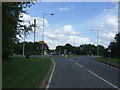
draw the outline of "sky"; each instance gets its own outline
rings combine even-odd
[[[28,14],[23,14],[22,13],[23,17],[19,19],[26,21],[25,22],[20,24],[24,24],[28,25],[28,22],[33,23],[34,18],[35,19],[37,20],[36,37],[36,41],[40,41],[42,40],[43,28],[43,14],[45,14],[44,22],[44,39],[45,43],[47,43],[50,49],[54,49],[59,45],[64,45],[67,43],[77,47],[83,44],[93,44],[97,45],[97,35],[100,37],[98,38],[99,42],[99,45],[104,45],[102,46],[107,47],[112,40],[113,42],[116,33],[118,32],[118,7],[117,3],[111,2],[35,2],[35,4],[29,8],[26,8]],[[26,41],[30,41],[33,42],[34,40],[33,32],[32,32],[26,37]],[[24,38],[20,38],[21,43],[23,39]],[[55,15],[50,15],[53,13]],[[97,34],[97,32],[98,30],[99,34]]]

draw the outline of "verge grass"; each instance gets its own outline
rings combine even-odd
[[[120,64],[120,59],[118,58],[109,58],[111,59],[104,57],[95,57],[98,59],[111,62],[114,63]]]
[[[3,73],[1,74],[3,75],[2,82],[2,87],[5,88],[34,88],[42,83],[42,81],[47,73],[50,67],[52,62],[51,61],[51,60],[47,58],[43,58],[43,59],[39,57],[31,58],[27,59],[23,57],[13,57],[13,60],[5,62],[3,62],[2,69]]]

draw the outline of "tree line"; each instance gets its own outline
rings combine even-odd
[[[99,55],[103,55],[105,48],[102,45],[96,46],[91,44],[83,44],[83,45],[81,45],[78,47],[73,46],[68,43],[68,44],[66,44],[65,46],[58,46],[56,47],[56,52],[57,54],[64,54],[64,51],[66,54],[77,54],[77,55],[97,55],[97,47],[99,47]],[[65,51],[66,51],[66,52]]]
[[[115,58],[120,58],[120,33],[116,34],[116,35],[113,41],[109,44],[107,48],[103,47],[105,46],[100,45],[96,46],[91,44],[85,44],[81,45],[78,47],[73,46],[69,44],[69,43],[64,46],[60,46],[60,45],[56,47],[56,53],[59,54],[65,54],[63,53],[70,54],[85,55],[97,55],[97,48],[100,48],[98,49],[99,51],[99,56],[109,57],[109,53],[110,55],[110,57]],[[110,53],[109,51],[110,49]]]
[[[35,42],[25,42],[25,48],[24,47],[25,51],[25,56],[26,54],[31,55],[42,55],[42,44],[41,44],[38,42],[33,43]],[[23,53],[23,44],[24,42],[18,42],[14,44],[12,51],[12,55],[22,55]],[[49,48],[47,44],[45,42],[43,45],[44,50],[47,50],[49,53]]]

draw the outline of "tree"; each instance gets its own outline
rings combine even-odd
[[[29,7],[34,3],[24,2],[25,3],[19,2],[3,2],[2,5],[2,12],[3,10],[2,15],[2,56],[3,60],[9,60],[9,56],[12,54],[12,50],[15,43],[16,42],[18,42],[18,40],[16,36],[18,34],[19,36],[21,31],[22,30],[18,29],[17,30],[18,22],[22,22],[23,21],[19,20],[19,16],[21,13],[25,13],[27,12],[22,9],[28,7]]]
[[[73,46],[67,43],[64,47],[64,49],[68,50],[67,51],[67,54],[71,52],[72,54],[74,49]]]
[[[83,44],[85,45],[80,45],[79,49],[80,48],[79,52],[80,51],[79,53],[82,55],[89,55],[87,54],[92,55],[96,55],[97,54],[96,50],[97,51],[96,49],[98,48],[94,45],[88,44]]]
[[[111,57],[116,58],[120,58],[120,33],[116,34],[116,35],[113,42],[111,42],[108,48],[111,49]]]
[[[111,42],[106,50],[105,49],[104,57],[108,57],[109,53],[108,50],[110,49],[111,50],[110,54],[112,58],[120,58],[120,33],[116,34],[116,35],[114,39],[115,40]]]
[[[64,50],[64,46],[57,46],[56,48],[56,52],[62,54],[63,54]]]

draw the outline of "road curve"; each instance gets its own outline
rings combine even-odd
[[[51,58],[54,60],[56,66],[55,67],[54,72],[51,78],[51,80],[49,84],[49,88],[117,88],[117,90],[119,86],[118,85],[118,72],[120,72],[120,70],[115,69],[107,66],[103,64],[96,61],[91,60],[90,57],[84,56],[76,56],[78,57],[66,58],[59,57],[55,57]]]

